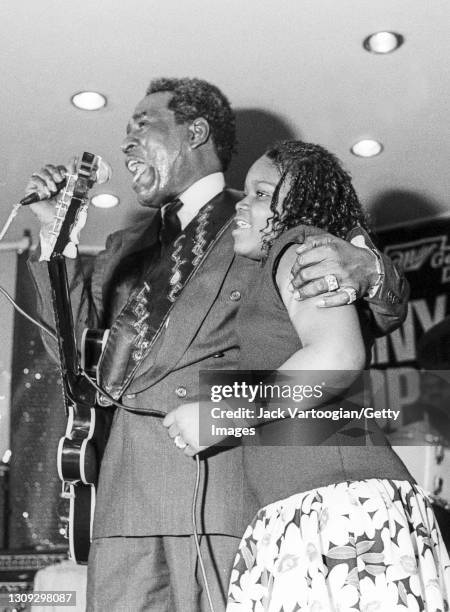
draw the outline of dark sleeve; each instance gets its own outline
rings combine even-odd
[[[391,259],[379,251],[367,231],[360,226],[355,226],[347,235],[346,239],[356,246],[370,250],[377,260],[382,273],[373,295],[371,290],[364,299],[370,308],[372,332],[375,337],[383,336],[398,328],[406,319],[409,293],[409,285],[404,275],[396,267]]]
[[[66,266],[73,318],[78,347],[80,347],[81,334],[86,327],[102,327],[103,310],[102,297],[102,288],[98,281],[104,276],[102,272],[110,255],[111,242],[108,238],[106,250],[101,252],[96,258],[92,273],[85,270],[80,257],[73,259],[66,258]],[[39,262],[40,250],[39,248],[30,255],[28,262],[28,267],[35,286],[37,315],[38,319],[46,328],[55,333],[55,326],[51,288],[47,262]],[[59,351],[56,341],[45,332],[41,331],[42,340],[48,352],[55,361],[59,362]]]
[[[379,289],[374,297],[365,299],[370,309],[373,319],[374,334],[378,337],[385,335],[398,328],[403,322],[407,315],[409,292],[409,285],[403,273],[400,273],[390,258],[384,254],[380,253],[384,268],[384,276]]]

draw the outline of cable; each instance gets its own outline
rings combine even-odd
[[[197,528],[196,515],[196,510],[199,486],[200,478],[200,460],[198,454],[195,456],[196,464],[196,480],[194,490],[192,505],[192,515],[193,535],[200,567],[209,605],[211,612],[215,612],[210,592],[205,569],[201,552]]]
[[[92,379],[84,370],[80,368],[80,372],[94,388],[98,392],[108,399],[109,402],[115,406],[133,412],[140,414],[143,414],[160,418],[164,418],[167,414],[161,411],[155,410],[150,411],[146,410],[141,410],[121,403],[117,401],[108,393],[95,383]],[[54,341],[58,342],[57,336],[49,329],[32,316],[27,313],[17,304],[9,293],[0,285],[0,291],[18,312],[32,323],[38,327],[44,332],[50,336]]]
[[[17,215],[22,205],[21,203],[16,203],[13,207],[1,231],[0,232],[0,241],[3,239],[13,220]]]
[[[157,417],[158,418],[166,418],[167,413],[157,410],[140,410],[134,407],[128,406],[117,401],[109,394],[105,391],[98,385],[92,379],[83,369],[80,369],[81,374],[83,375],[94,388],[97,392],[101,394],[108,399],[109,402],[115,406],[128,411],[139,414]]]
[[[18,305],[10,295],[4,288],[0,286],[0,291],[19,313],[39,328],[46,333],[56,341],[57,341],[57,336],[50,330],[26,312],[20,307]]]

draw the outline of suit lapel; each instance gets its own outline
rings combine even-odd
[[[149,354],[139,366],[130,387],[133,392],[138,392],[153,385],[160,380],[173,369],[195,337],[204,319],[207,315],[219,292],[225,277],[234,259],[233,242],[231,238],[231,227],[232,221],[228,221],[217,235],[211,244],[209,252],[185,287],[169,313],[167,324],[162,333],[159,344]],[[224,191],[220,196],[220,200],[214,205],[227,206],[233,206],[239,198]]]
[[[160,225],[159,220],[159,211],[156,209],[150,219],[141,222],[131,228],[117,232],[113,237],[114,242],[112,252],[108,250],[108,258],[102,271],[104,286],[109,286],[116,270],[124,259],[129,256],[154,245],[157,242]]]

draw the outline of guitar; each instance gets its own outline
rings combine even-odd
[[[69,541],[70,556],[78,564],[87,564],[92,532],[96,487],[101,459],[106,445],[112,413],[96,404],[96,392],[82,373],[83,368],[94,379],[96,374],[95,359],[101,350],[103,334],[83,333],[84,356],[79,358],[73,320],[64,251],[75,249],[73,231],[81,215],[85,216],[88,205],[87,191],[95,184],[100,160],[98,156],[84,152],[75,174],[68,177],[65,189],[59,199],[51,232],[52,237],[52,250],[48,260],[48,270],[52,294],[52,300],[57,336],[67,422],[66,430],[58,445],[57,462],[58,474],[62,482],[62,497],[69,500],[69,517],[60,517],[65,524],[66,537]]]

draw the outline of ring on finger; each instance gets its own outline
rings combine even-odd
[[[180,449],[183,449],[187,447],[187,443],[184,440],[180,434],[177,434],[174,439],[175,446]]]
[[[334,274],[328,274],[326,275],[325,275],[324,279],[327,285],[328,292],[332,292],[338,290],[339,288],[339,284],[337,278]]]
[[[357,298],[357,294],[356,290],[353,287],[349,286],[347,287],[341,287],[341,291],[346,293],[348,297],[347,305],[348,304],[350,304],[354,302]]]

